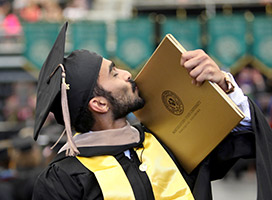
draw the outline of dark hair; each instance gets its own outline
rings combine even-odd
[[[89,107],[85,108],[85,110],[83,110],[81,114],[76,120],[74,126],[75,131],[78,132],[84,133],[90,131],[94,124],[95,120],[93,117],[93,115],[89,109],[87,108]]]
[[[85,133],[91,130],[95,122],[95,120],[92,113],[87,106],[82,112],[78,118],[76,120],[74,126],[75,131],[82,133]],[[105,90],[100,86],[99,86],[97,82],[96,84],[93,91],[93,97],[98,96],[102,96],[108,99],[111,98],[113,98],[109,92]]]

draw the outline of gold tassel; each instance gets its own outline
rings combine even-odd
[[[80,153],[76,146],[74,141],[73,138],[71,127],[70,116],[68,104],[67,95],[67,90],[69,90],[69,84],[66,84],[65,78],[66,79],[65,69],[63,65],[61,64],[59,64],[51,74],[49,78],[49,81],[51,77],[52,77],[59,67],[61,67],[62,71],[62,75],[61,94],[61,99],[62,111],[65,128],[65,129],[59,138],[56,142],[51,148],[52,149],[55,147],[63,136],[66,131],[67,137],[67,139],[68,147],[66,151],[66,156],[75,156],[79,154]]]
[[[66,130],[64,129],[61,135],[58,139],[54,144],[54,145],[50,147],[51,150],[55,148],[55,147],[59,142],[66,132]]]
[[[66,75],[63,67],[62,77],[61,96],[61,100],[63,117],[66,131],[67,137],[67,141],[69,146],[66,151],[66,156],[75,156],[79,154],[80,153],[76,146],[74,141],[72,137],[73,137],[71,127],[70,119],[70,115],[68,105],[67,95],[67,91],[69,88],[69,84],[66,84],[65,79]]]

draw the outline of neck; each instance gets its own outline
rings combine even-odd
[[[121,128],[127,125],[126,118],[116,119],[118,120],[109,119],[105,117],[106,118],[100,118],[96,119],[94,126],[93,125],[92,131],[98,131],[110,129],[114,129]]]

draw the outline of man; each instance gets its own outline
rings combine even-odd
[[[187,174],[167,147],[161,143],[144,127],[140,126],[132,127],[126,122],[126,115],[144,106],[144,101],[139,95],[139,90],[132,79],[129,72],[117,68],[114,63],[94,53],[83,50],[72,52],[70,56],[64,58],[64,46],[67,24],[65,24],[58,37],[40,73],[38,85],[37,110],[34,135],[36,139],[49,111],[53,112],[58,123],[65,125],[68,141],[62,148],[56,158],[38,178],[34,190],[33,199],[139,199],[212,199],[210,181],[222,178],[238,159],[256,157],[257,161],[258,193],[258,199],[265,199],[272,195],[270,189],[271,183],[272,167],[270,158],[271,152],[271,132],[263,116],[253,103],[244,96],[232,78],[230,85],[226,80],[226,74],[222,72],[212,59],[201,50],[191,51],[183,54],[181,58],[181,67],[185,67],[193,80],[193,84],[201,85],[202,81],[209,80],[215,82],[226,92],[232,92],[230,96],[244,112],[246,116],[245,120],[205,158],[192,173]],[[77,135],[71,138],[71,126],[75,129]],[[60,81],[62,75],[62,84]]]

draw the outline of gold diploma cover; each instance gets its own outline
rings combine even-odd
[[[243,113],[239,109],[217,84],[207,81],[201,86],[196,86],[191,83],[192,79],[184,67],[180,66],[181,55],[185,50],[172,35],[168,34],[163,40],[137,76],[135,80],[140,90],[141,95],[146,101],[144,108],[134,113],[137,118],[150,130],[171,149],[185,170],[189,173],[213,150],[244,117]]]

